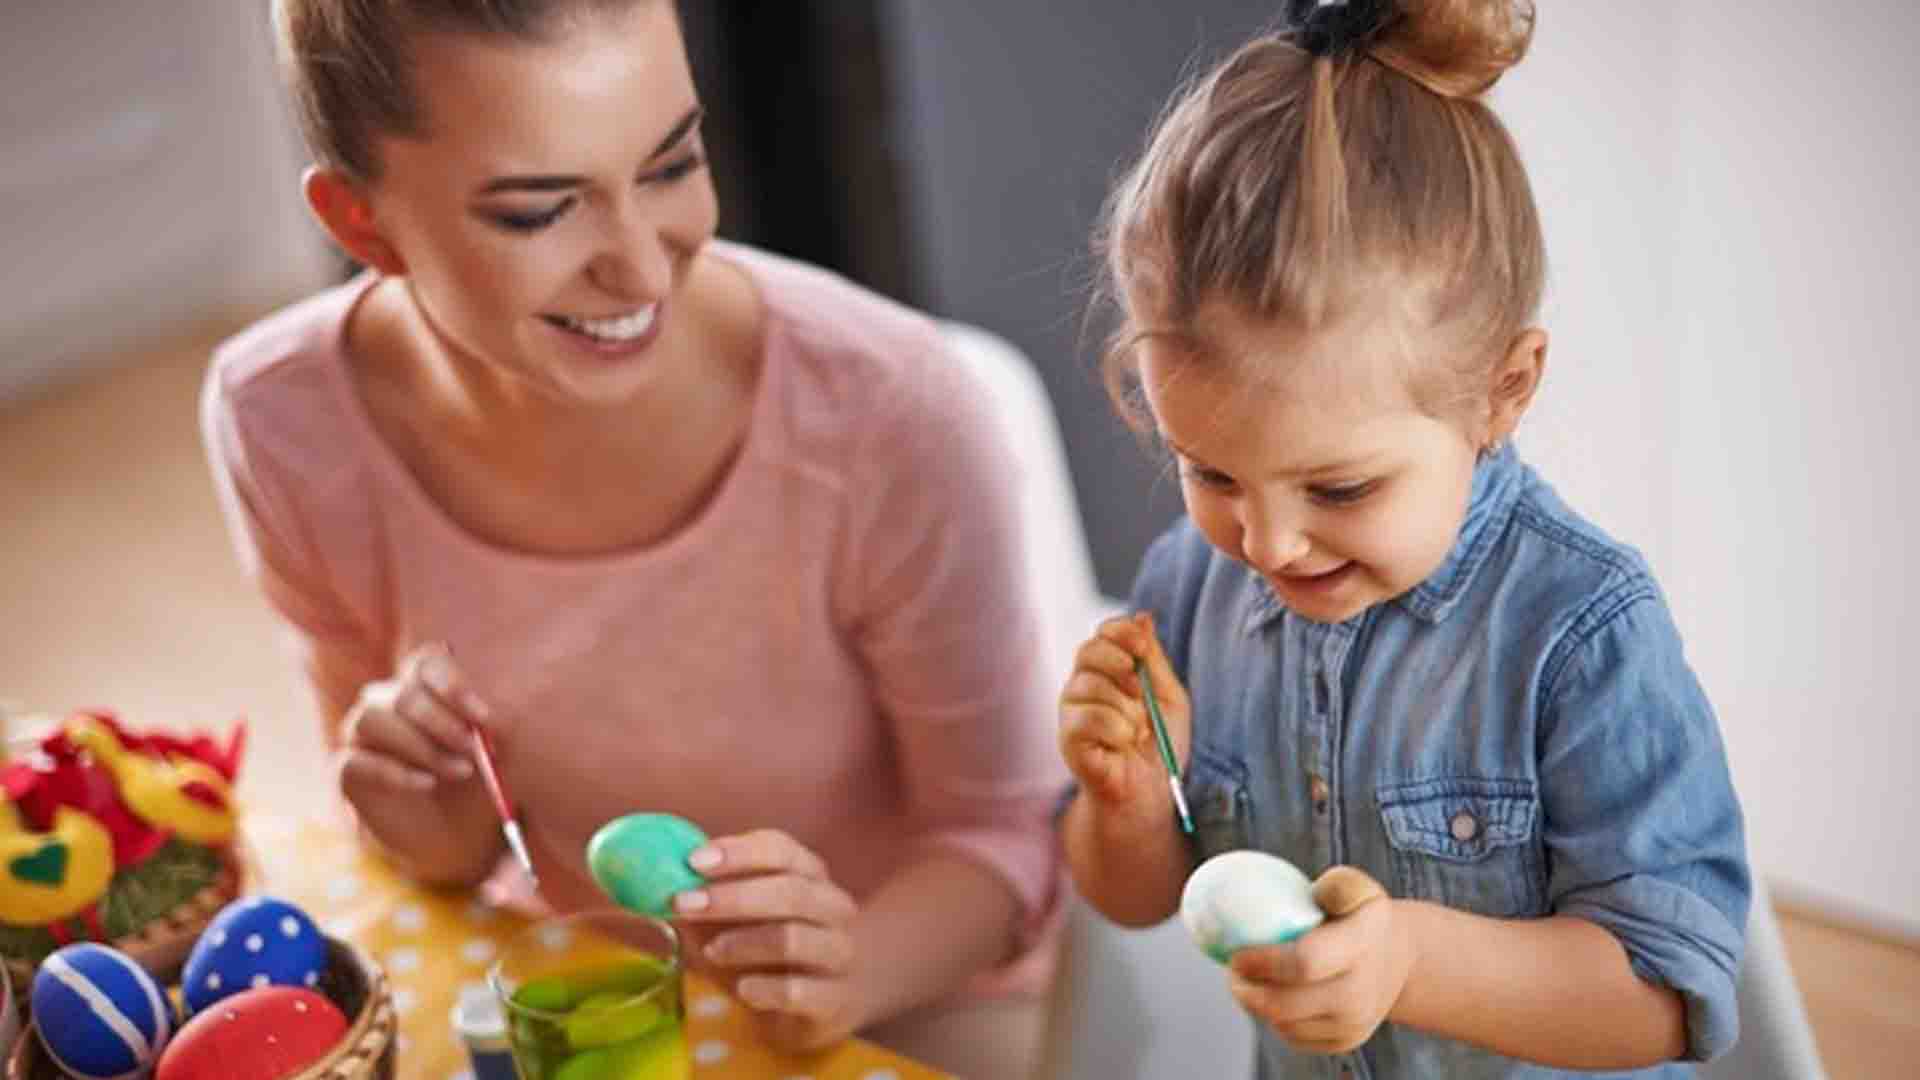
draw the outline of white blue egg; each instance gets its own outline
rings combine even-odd
[[[31,989],[32,1010],[41,1042],[56,1065],[66,1073],[84,1080],[132,1080],[146,1075],[155,1064],[173,1031],[173,1015],[165,994],[153,977],[123,952],[94,942],[68,945],[49,955],[37,969]]]
[[[234,993],[260,986],[316,987],[326,963],[327,943],[310,917],[298,907],[272,896],[256,895],[234,901],[221,910],[203,932],[190,953],[182,973],[181,990],[189,1012],[196,1013]]]
[[[1312,898],[1312,884],[1305,874],[1285,860],[1265,852],[1240,849],[1219,854],[1202,863],[1189,878],[1183,891],[1180,918],[1196,944],[1213,959],[1224,964],[1238,949],[1279,944],[1293,940],[1324,922],[1324,914]]]

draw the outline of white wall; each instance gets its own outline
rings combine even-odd
[[[1498,104],[1525,152],[1545,219],[1553,265],[1547,321],[1554,336],[1544,400],[1521,433],[1524,449],[1579,507],[1648,554],[1672,597],[1693,661],[1718,709],[1748,813],[1753,859],[1784,899],[1818,904],[1885,929],[1920,936],[1920,802],[1913,774],[1920,765],[1920,712],[1899,676],[1920,638],[1906,627],[1920,612],[1909,501],[1920,492],[1920,381],[1911,358],[1920,298],[1911,264],[1920,244],[1920,115],[1910,54],[1920,16],[1909,0],[1811,6],[1703,0],[1681,5],[1560,3],[1544,3],[1533,55],[1500,87]]]
[[[328,270],[318,233],[307,224],[297,193],[297,146],[274,83],[264,4],[98,0],[88,3],[15,5],[0,41],[0,261],[0,401],[27,392],[116,350],[285,299],[321,281]]]

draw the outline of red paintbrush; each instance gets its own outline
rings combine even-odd
[[[504,836],[515,857],[530,879],[537,885],[538,879],[523,837],[517,814],[501,780],[490,733],[485,728],[475,725],[473,731],[483,778],[501,821]]]

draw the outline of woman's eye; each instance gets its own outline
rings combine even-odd
[[[573,196],[569,196],[560,202],[544,210],[525,212],[496,212],[490,215],[497,224],[506,229],[518,232],[536,232],[553,224],[571,209],[578,200]]]
[[[1310,490],[1311,498],[1325,505],[1336,506],[1350,505],[1361,501],[1374,491],[1377,485],[1373,480],[1356,484],[1327,487],[1317,487]]]
[[[705,164],[706,160],[703,154],[695,152],[671,163],[642,179],[667,184],[672,184],[695,172]]]

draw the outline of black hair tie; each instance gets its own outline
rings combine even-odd
[[[1386,26],[1395,13],[1392,0],[1288,0],[1286,7],[1286,24],[1291,38],[1304,50],[1317,57],[1337,58],[1364,47]]]

